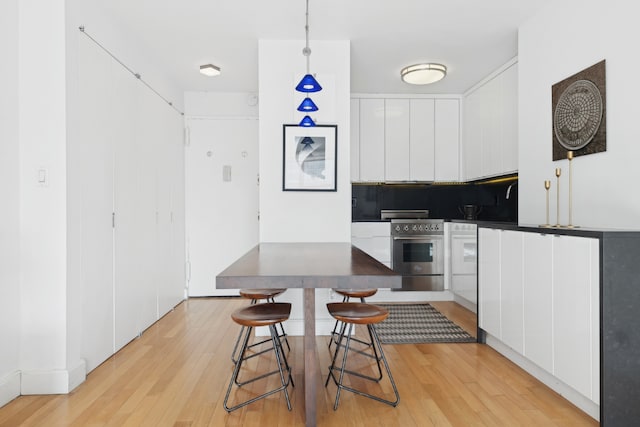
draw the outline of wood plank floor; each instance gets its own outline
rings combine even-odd
[[[289,337],[292,349],[289,355],[296,385],[292,393],[293,410],[288,412],[281,392],[230,414],[226,413],[222,405],[232,367],[230,355],[238,328],[230,319],[230,312],[248,303],[240,299],[188,299],[119,352],[89,374],[86,381],[69,395],[45,396],[21,396],[0,409],[0,426],[245,426],[303,426],[302,337]],[[594,426],[598,423],[486,345],[466,344],[384,345],[401,397],[400,405],[395,408],[343,391],[338,410],[334,412],[335,385],[319,386],[318,426]],[[436,303],[437,308],[475,335],[475,316],[454,303]],[[328,337],[317,337],[322,375],[326,376],[330,360],[327,350]],[[263,382],[258,382],[231,396],[242,398],[274,384],[276,375]],[[359,379],[351,382],[391,399],[391,388],[387,383],[369,386]],[[253,358],[247,369],[268,369],[271,357]]]

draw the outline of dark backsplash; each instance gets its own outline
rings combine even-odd
[[[455,219],[461,219],[465,216],[460,212],[461,206],[470,204],[483,207],[477,218],[479,220],[517,222],[518,196],[518,188],[517,184],[511,188],[509,200],[506,198],[507,188],[516,181],[494,183],[475,183],[455,185],[403,184],[380,184],[376,185],[352,184],[352,221],[373,221],[380,220],[380,209],[428,209],[430,218]]]

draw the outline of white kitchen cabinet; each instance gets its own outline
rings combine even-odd
[[[592,398],[595,382],[599,381],[599,377],[593,375],[594,358],[599,352],[594,354],[592,340],[599,336],[599,329],[593,330],[595,316],[599,316],[599,301],[593,301],[594,294],[593,287],[598,287],[598,268],[592,268],[598,265],[598,239],[568,236],[553,236],[554,261],[553,266],[553,347],[554,375],[587,397]]]
[[[351,238],[352,244],[365,252],[388,267],[390,267],[391,261],[390,222],[355,222],[351,224]]]
[[[350,173],[352,183],[360,180],[360,99],[351,99],[350,102]]]
[[[481,328],[518,354],[523,356],[581,395],[599,405],[600,334],[599,319],[599,240],[595,238],[494,229],[481,228],[479,230],[479,324]]]
[[[523,281],[523,233],[512,231],[502,231],[501,236],[500,284],[500,306],[501,340],[510,347],[519,353],[523,353]]]
[[[503,72],[501,76],[502,80],[501,103],[502,110],[501,123],[501,142],[502,164],[501,173],[517,172],[518,168],[518,64],[516,63]]]
[[[479,228],[478,233],[478,282],[479,286],[478,291],[479,298],[478,307],[479,326],[488,333],[497,337],[501,337],[500,279],[501,257],[501,240],[500,236],[502,231],[493,229]]]
[[[385,99],[360,99],[360,117],[359,162],[360,176],[359,181],[364,182],[383,182],[385,179]]]
[[[410,99],[410,136],[409,181],[433,181],[435,178],[435,163],[434,159],[435,149],[435,101],[432,99]]]
[[[553,276],[552,272],[553,262],[553,241],[551,236],[535,233],[523,233],[524,244],[523,263],[523,300],[527,302],[524,306],[524,355],[536,364],[548,372],[553,372],[552,331],[552,292]]]
[[[462,150],[464,162],[464,179],[468,181],[481,178],[517,172],[518,164],[517,63],[510,66],[475,90],[464,97],[464,114]]]
[[[363,98],[351,100],[351,182],[453,181],[459,181],[460,175],[460,99],[405,98],[399,99],[383,99]]]
[[[456,182],[460,180],[459,169],[459,137],[460,133],[459,114],[459,99],[435,99],[435,148],[434,152],[435,164],[435,181],[445,182],[450,181]]]
[[[482,122],[483,100],[481,91],[474,91],[465,98],[463,103],[464,107],[464,114],[463,133],[461,157],[463,160],[463,180],[468,181],[475,179],[482,176]]]
[[[384,134],[385,156],[385,181],[389,182],[398,181],[407,181],[410,177],[409,159],[411,154],[410,145],[410,104],[409,99],[385,99],[385,130]]]

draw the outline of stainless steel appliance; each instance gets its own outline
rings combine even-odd
[[[477,312],[477,225],[468,223],[451,223],[450,230],[451,270],[451,290],[454,295],[454,300],[473,312]]]
[[[403,276],[402,287],[397,290],[408,291],[444,291],[444,221],[435,219],[391,219],[391,266],[393,270]]]

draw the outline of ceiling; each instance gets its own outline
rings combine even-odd
[[[313,40],[351,40],[351,93],[406,93],[459,94],[464,92],[517,54],[517,27],[552,1],[538,0],[309,0],[310,47],[313,51]],[[304,65],[305,0],[135,0],[112,0],[101,3],[101,7],[128,32],[134,32],[143,45],[181,89],[190,91],[258,92],[258,40],[301,40],[300,51],[293,52]],[[428,86],[413,86],[402,82],[399,76],[400,68],[423,61],[443,63],[448,67],[448,75],[444,80]],[[211,79],[198,74],[199,64],[212,63],[222,68],[222,75]],[[310,66],[313,73],[313,53]]]

